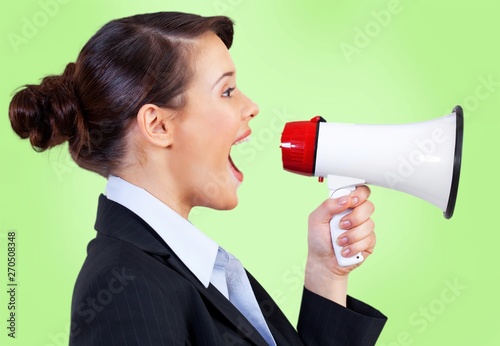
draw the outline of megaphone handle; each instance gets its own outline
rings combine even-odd
[[[361,253],[361,252],[350,257],[344,257],[341,255],[342,247],[337,244],[337,238],[346,231],[339,227],[340,220],[346,215],[350,213],[353,209],[348,209],[338,214],[337,214],[331,219],[330,224],[331,237],[333,246],[337,261],[340,266],[350,266],[362,262],[364,258]],[[348,195],[355,190],[356,186],[348,186],[331,192],[331,198],[337,198]]]

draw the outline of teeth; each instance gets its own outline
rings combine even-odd
[[[252,136],[248,136],[234,143],[233,145],[237,145],[242,143],[250,141],[251,137]]]

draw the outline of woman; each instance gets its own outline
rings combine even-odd
[[[326,201],[310,214],[308,251],[303,298],[297,332],[266,292],[235,258],[187,221],[191,209],[196,205],[222,210],[233,209],[237,204],[237,190],[244,176],[233,163],[230,154],[232,146],[246,140],[251,133],[249,123],[259,112],[258,106],[236,88],[236,70],[228,50],[233,40],[233,23],[227,17],[204,17],[181,13],[153,13],[112,21],[99,30],[84,47],[75,63],[68,64],[63,75],[45,77],[40,85],[28,85],[13,97],[9,112],[12,127],[21,138],[29,138],[34,149],[42,151],[68,141],[70,153],[77,164],[108,179],[105,195],[100,195],[96,224],[97,236],[89,244],[87,257],[76,282],[72,301],[70,345],[324,345],[374,345],[386,319],[380,312],[347,295],[347,277],[353,267],[342,268],[337,263],[330,240],[329,221],[333,215],[351,207],[355,210],[341,222],[346,231],[337,241],[344,247],[343,255],[362,251],[366,259],[375,245],[374,225],[370,218],[373,210],[367,186],[359,188],[349,196]]]

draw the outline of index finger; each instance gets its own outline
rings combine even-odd
[[[371,193],[371,191],[369,187],[365,185],[361,185],[363,186],[358,186],[350,195],[350,203],[349,208],[353,208],[365,202],[369,197]]]

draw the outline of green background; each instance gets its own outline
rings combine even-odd
[[[378,345],[500,345],[499,205],[499,191],[500,31],[500,2],[483,0],[463,1],[394,0],[388,1],[261,1],[239,0],[203,1],[61,0],[49,9],[43,4],[58,0],[1,0],[0,15],[0,132],[0,290],[0,341],[2,345],[67,345],[70,304],[73,284],[85,256],[86,244],[95,234],[93,228],[97,199],[106,184],[103,178],[75,167],[64,146],[38,155],[12,132],[6,112],[14,89],[26,83],[36,83],[46,74],[60,74],[68,62],[74,61],[83,44],[108,20],[138,13],[169,10],[193,12],[205,15],[225,14],[236,21],[235,43],[231,51],[238,69],[238,86],[260,105],[261,113],[253,122],[253,140],[233,151],[233,158],[247,176],[239,192],[240,204],[234,211],[219,212],[203,209],[194,211],[190,220],[238,257],[270,292],[294,324],[298,314],[306,252],[306,217],[327,195],[326,184],[282,171],[279,138],[284,122],[321,115],[330,121],[379,124],[426,121],[449,113],[455,104],[462,104],[465,114],[465,134],[463,164],[457,205],[453,219],[445,221],[439,209],[412,196],[382,188],[372,187],[378,243],[373,256],[351,275],[349,293],[377,307],[390,317]],[[7,265],[6,234],[10,230],[17,231],[18,299],[16,340],[7,337]],[[27,22],[35,25],[35,30],[26,31]]]

